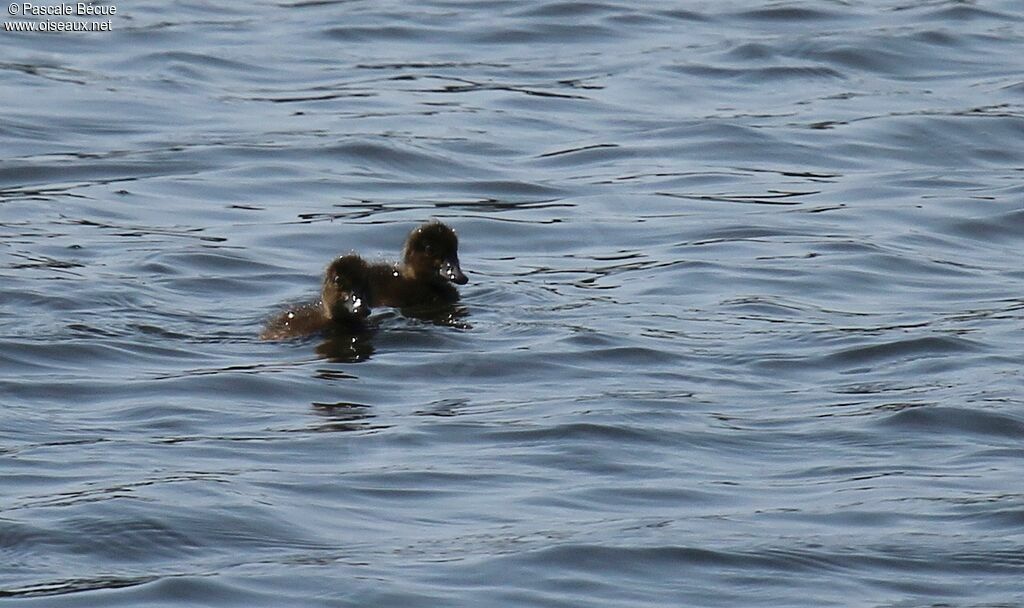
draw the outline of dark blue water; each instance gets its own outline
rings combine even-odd
[[[119,1],[108,32],[0,34],[0,604],[30,606],[1019,606],[1024,600],[1024,8],[1019,2],[426,2],[175,3]],[[433,216],[457,228],[467,276],[456,323],[434,323],[378,308],[372,332],[356,341],[261,342],[260,326],[286,303],[311,298],[327,261],[353,249],[373,259],[395,258],[409,229]]]

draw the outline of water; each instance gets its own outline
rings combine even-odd
[[[1022,371],[1024,204],[1024,23],[1019,2],[591,2],[427,2],[169,3],[119,2],[108,33],[0,34],[0,396],[0,604],[34,606],[1014,606],[1024,604],[1024,405]],[[310,298],[331,256],[354,250],[374,259],[395,258],[408,229],[433,216],[457,228],[467,275],[457,322],[436,324],[377,309],[372,334],[360,341],[260,342],[260,325],[286,303]]]

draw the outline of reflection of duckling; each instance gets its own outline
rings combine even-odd
[[[320,301],[303,305],[283,313],[269,322],[259,337],[265,340],[277,340],[305,336],[326,330],[345,331],[356,331],[363,328],[363,320],[370,314],[367,285],[367,265],[358,255],[350,254],[336,259],[325,270]]]
[[[458,293],[452,283],[459,285],[467,284],[468,280],[461,270],[458,257],[458,239],[453,229],[438,221],[430,221],[416,228],[408,235],[403,249],[402,260],[399,264],[376,263],[368,266],[370,306],[380,305],[403,308],[452,304],[458,300]]]

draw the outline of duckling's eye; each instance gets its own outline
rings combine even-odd
[[[431,244],[428,244],[424,245],[424,252],[428,255],[433,255],[434,249],[432,245]]]

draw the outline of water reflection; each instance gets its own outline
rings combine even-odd
[[[400,309],[403,316],[427,322],[434,325],[451,327],[461,329],[472,329],[471,325],[464,320],[470,315],[467,307],[458,305],[442,305],[444,306],[414,307],[407,307]]]
[[[376,332],[372,327],[354,331],[346,329],[340,329],[325,333],[324,340],[316,347],[315,352],[320,356],[332,362],[347,363],[357,363],[370,359],[375,352],[375,348],[373,344],[373,337]]]
[[[374,343],[382,321],[399,316],[386,313],[374,319],[364,327],[354,329],[350,327],[336,326],[324,333],[324,340],[316,347],[315,352],[321,357],[335,363],[360,363],[368,360],[377,352]],[[401,316],[437,326],[461,329],[471,329],[471,325],[464,320],[470,315],[466,306],[445,304],[440,306],[410,307],[400,309]]]
[[[341,431],[345,432],[356,431],[363,431],[388,428],[388,425],[371,424],[376,417],[371,406],[359,403],[345,402],[328,403],[314,402],[311,405],[314,413],[324,418],[326,422],[314,427],[314,431]]]
[[[424,408],[413,412],[417,415],[426,416],[449,417],[454,417],[460,415],[464,409],[469,406],[469,399],[443,399],[427,404]]]

